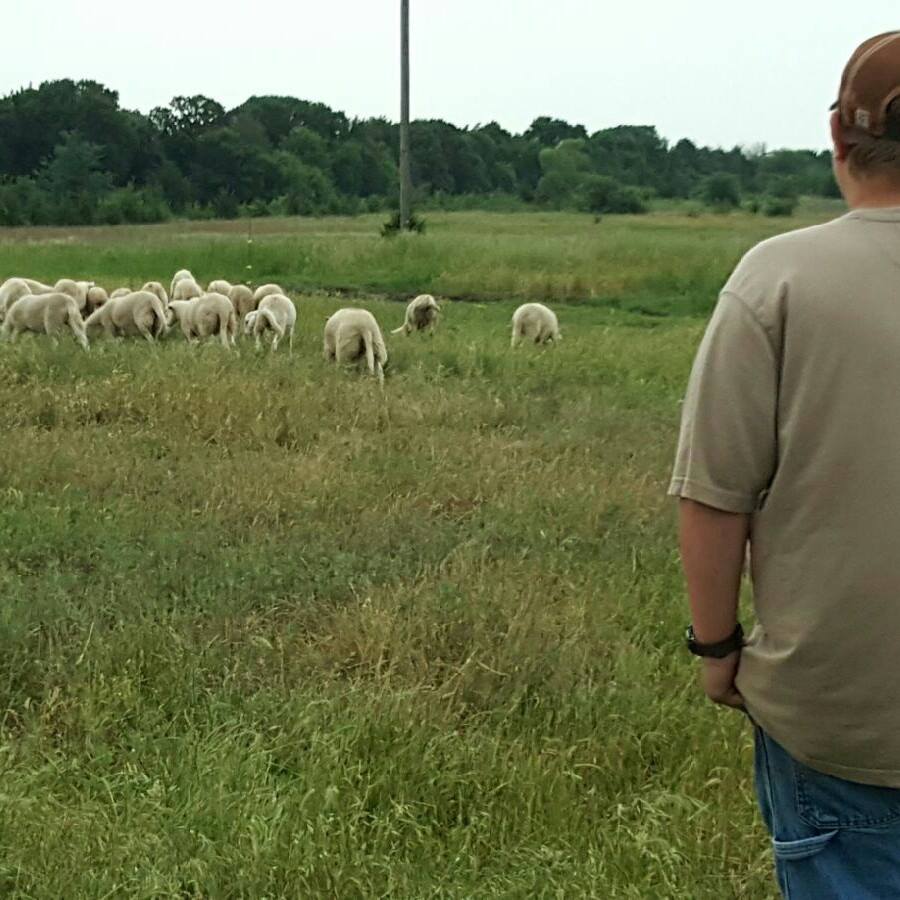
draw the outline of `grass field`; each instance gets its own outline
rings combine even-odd
[[[683,386],[703,322],[719,284],[746,246],[775,230],[799,224],[738,217],[607,219],[571,215],[434,215],[424,239],[381,241],[372,220],[272,221],[256,228],[250,274],[302,291],[295,355],[225,354],[216,345],[97,343],[90,354],[32,339],[0,347],[0,647],[0,772],[0,895],[13,897],[772,898],[767,845],[751,800],[749,734],[740,719],[700,702],[680,637],[686,614],[666,485]],[[243,224],[0,233],[0,274],[92,276],[109,288],[190,267],[202,278],[240,278],[249,255]],[[400,324],[403,306],[386,298],[426,290],[484,302],[450,302],[435,337],[391,338],[387,389],[321,361],[320,335],[325,316],[357,292],[387,328]],[[554,350],[508,350],[508,318],[521,298],[554,299],[565,337]]]

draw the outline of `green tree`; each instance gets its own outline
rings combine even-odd
[[[324,170],[328,167],[329,155],[328,142],[319,134],[306,126],[301,125],[293,128],[281,144],[281,148],[291,153],[307,164]]]
[[[524,135],[525,140],[534,140],[542,146],[556,147],[561,141],[587,138],[587,132],[583,125],[573,125],[563,120],[542,116],[534,120]]]
[[[543,173],[537,187],[536,197],[539,202],[559,208],[569,205],[574,205],[576,194],[590,169],[590,161],[585,151],[586,143],[583,139],[563,140],[557,147],[542,149],[539,157],[541,169]]]

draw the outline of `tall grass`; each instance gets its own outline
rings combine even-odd
[[[557,348],[508,350],[508,323],[515,302],[450,303],[435,337],[392,338],[386,387],[324,364],[319,345],[323,320],[342,300],[314,294],[301,298],[295,355],[224,354],[218,346],[98,342],[89,353],[32,339],[0,347],[0,663],[2,802],[0,806],[0,892],[13,897],[480,897],[771,898],[767,844],[751,802],[749,739],[742,721],[700,702],[680,639],[685,612],[666,485],[683,384],[703,323],[575,303],[557,305],[565,338]],[[516,252],[516,240],[442,230],[438,219],[430,244],[381,243],[363,232],[340,237],[344,223],[322,222],[322,235],[282,235],[265,272],[295,285],[305,265],[326,273],[343,252],[348,274],[374,257],[410,272],[449,258],[441,278],[472,279],[459,262],[467,247],[476,270]],[[159,234],[138,244],[130,229],[56,245],[4,243],[0,255],[13,268],[48,277],[68,271],[92,247],[98,273],[164,277],[182,263],[213,277],[239,239]],[[663,222],[622,223],[611,237],[627,260],[605,257],[622,270],[680,271],[662,248],[681,248],[699,264],[717,221],[676,230]],[[608,277],[576,238],[557,237],[558,225],[525,215],[507,220],[537,260],[563,278],[562,247],[598,284]],[[389,327],[403,318],[400,304],[358,297]],[[747,241],[721,230],[716,251]],[[278,268],[292,245],[296,268]],[[686,308],[708,302],[691,293]]]
[[[259,283],[274,279],[295,291],[361,291],[400,297],[425,291],[453,298],[483,300],[507,299],[578,302],[662,315],[702,315],[708,312],[727,273],[751,245],[778,231],[822,220],[818,210],[811,216],[780,222],[742,215],[607,217],[596,224],[590,216],[559,213],[429,213],[427,234],[386,240],[379,237],[380,218],[304,220],[264,220],[84,229],[73,233],[49,229],[0,231],[0,276],[29,272],[48,279],[86,275],[111,288],[125,282],[135,286],[185,263],[204,281],[217,277]]]

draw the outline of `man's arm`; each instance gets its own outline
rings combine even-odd
[[[736,628],[741,577],[750,522],[750,515],[726,512],[683,498],[679,503],[681,557],[687,584],[694,630],[697,640],[702,643],[716,643],[729,637]],[[743,707],[743,700],[734,685],[741,654],[737,652],[721,660],[703,659],[703,681],[705,693],[713,702],[735,707]]]

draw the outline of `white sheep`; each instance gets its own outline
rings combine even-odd
[[[234,306],[239,319],[243,322],[248,314],[258,308],[258,302],[254,298],[253,291],[248,287],[244,285],[234,285],[228,295]]]
[[[224,279],[218,279],[209,283],[207,290],[207,293],[219,293],[229,297],[232,288],[232,284]]]
[[[185,269],[182,269],[175,273],[172,279],[168,296],[173,297],[177,283],[181,280],[186,278],[194,281],[196,280],[190,271]]]
[[[258,307],[259,302],[266,296],[275,294],[286,295],[286,293],[280,285],[273,283],[269,283],[256,288],[253,294],[253,298]]]
[[[262,334],[268,330],[273,332],[271,351],[276,351],[282,338],[287,334],[290,352],[292,352],[293,334],[296,321],[296,309],[292,301],[284,295],[275,294],[264,297],[260,303],[258,309],[247,313],[244,320],[244,332],[255,336],[256,346],[259,347]]]
[[[189,278],[182,278],[176,284],[172,296],[172,300],[184,301],[198,298],[203,296],[204,292],[197,282]]]
[[[153,342],[164,335],[168,326],[166,312],[159,298],[151,291],[139,291],[112,299],[100,307],[87,318],[84,325],[88,333],[102,329],[108,337],[116,337],[142,335],[148,342]]]
[[[14,343],[21,333],[27,331],[47,334],[55,340],[60,330],[67,326],[84,350],[90,349],[84,323],[76,300],[67,294],[61,292],[35,295],[31,294],[24,295],[8,308],[2,327],[2,335]]]
[[[84,281],[75,281],[71,279],[59,279],[52,290],[52,292],[65,293],[75,299],[79,307],[79,310],[83,313],[87,307],[88,303],[88,293],[95,283]]]
[[[98,285],[94,285],[88,289],[86,301],[86,307],[89,314],[95,311],[109,301],[109,297],[105,289]]]
[[[178,322],[185,337],[192,343],[202,338],[218,335],[223,346],[228,350],[234,343],[234,339],[237,328],[237,318],[232,304],[228,297],[220,294],[213,293],[189,300],[172,300],[169,305],[169,325]]]
[[[65,293],[75,299],[79,306],[80,311],[84,311],[88,302],[88,294],[95,282],[77,281],[65,278],[59,280],[52,286],[43,283],[30,278],[24,278],[20,279],[27,284],[32,294]]]
[[[519,307],[515,312],[512,319],[512,334],[511,347],[517,348],[522,340],[526,339],[537,344],[544,344],[550,341],[557,342],[561,339],[557,317],[554,312],[542,304],[536,303],[528,303]]]
[[[381,331],[375,317],[367,310],[351,308],[344,308],[336,312],[327,320],[324,331],[324,355],[326,360],[341,363],[352,362],[365,358],[369,372],[377,377],[380,383],[384,381],[383,368],[387,361],[387,353]]]
[[[162,304],[164,309],[168,309],[169,297],[165,289],[161,283],[157,281],[148,281],[142,286],[141,291],[147,291],[155,294]]]
[[[136,292],[132,288],[123,286],[118,288],[117,288],[110,294],[109,299],[116,299],[120,297],[127,296],[130,294]]]
[[[423,330],[427,328],[431,331],[436,327],[440,311],[440,306],[432,295],[424,294],[416,297],[407,305],[404,324],[390,333],[395,334],[404,333],[408,335],[414,331]]]
[[[26,283],[31,294],[40,294],[53,293],[55,288],[42,282],[27,278],[21,278],[20,280]]]
[[[9,278],[0,287],[0,321],[2,321],[8,308],[15,302],[22,297],[32,293],[28,283],[25,279],[17,278]]]

